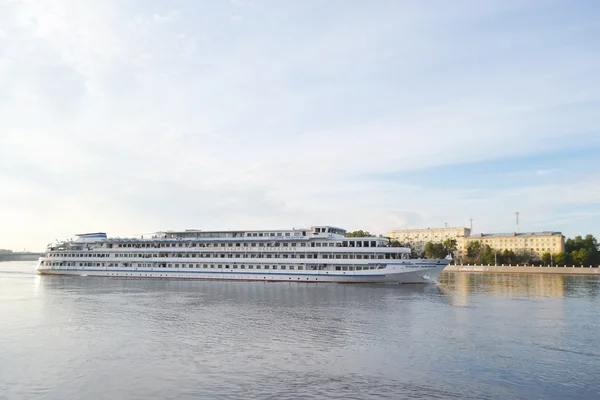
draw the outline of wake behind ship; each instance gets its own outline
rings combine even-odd
[[[434,283],[451,259],[409,259],[410,249],[401,247],[391,247],[388,239],[381,237],[345,237],[346,230],[329,226],[316,226],[307,229],[231,231],[206,231],[194,230],[158,232],[146,238],[110,238],[104,233],[92,233],[76,235],[76,239],[49,245],[45,254],[39,259],[37,269],[40,274],[148,278],[209,279],[253,281],[357,283]]]

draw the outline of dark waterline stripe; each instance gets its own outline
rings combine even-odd
[[[94,269],[64,268],[59,269],[39,269],[39,271],[80,271],[103,272],[107,273],[110,272],[117,272],[132,273],[136,272],[153,273],[197,273],[228,274],[266,275],[282,275],[313,276],[321,276],[325,277],[330,276],[341,277],[345,277],[349,276],[354,277],[385,277],[387,274],[375,274],[357,275],[335,274],[317,274],[309,273],[303,274],[276,272],[232,272],[206,271],[166,271],[144,270],[116,270]],[[408,271],[412,273],[417,271]]]

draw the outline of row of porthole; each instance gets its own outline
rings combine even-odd
[[[125,274],[125,275],[113,273],[114,274],[107,274],[110,276],[141,276],[143,275]],[[152,277],[156,275],[150,275],[146,274],[142,276],[144,276],[149,277],[147,276]],[[178,277],[187,277],[187,275],[178,275],[180,276],[175,276]],[[165,277],[173,277],[173,275],[165,275]],[[160,274],[159,277],[161,277],[164,275]],[[208,278],[216,278],[212,276]],[[266,279],[265,275],[264,277],[263,275],[263,279]],[[291,276],[287,279],[291,280]],[[299,280],[302,278],[296,278]],[[309,278],[306,278],[306,280],[309,280]],[[315,280],[318,280],[318,278],[315,278]],[[221,278],[219,277],[221,276],[217,277],[217,278]]]

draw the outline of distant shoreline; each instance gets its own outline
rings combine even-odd
[[[0,262],[5,261],[37,261],[39,257],[40,257],[42,253],[18,253],[12,252],[14,253],[0,253]]]
[[[444,270],[444,272],[474,272],[497,273],[506,273],[549,274],[578,275],[600,275],[600,268],[587,266],[582,267],[580,266],[546,267],[536,266],[494,266],[472,265],[448,265]]]

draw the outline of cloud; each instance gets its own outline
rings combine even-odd
[[[383,3],[365,7],[358,2],[342,7],[299,3],[265,6],[247,2],[188,4],[175,10],[139,1],[126,6],[116,0],[89,4],[66,0],[47,3],[28,1],[8,3],[0,20],[0,103],[0,138],[4,152],[0,164],[1,216],[11,229],[0,231],[0,247],[39,248],[51,240],[86,230],[104,230],[119,235],[173,228],[225,229],[297,226],[326,223],[383,233],[393,228],[466,224],[470,216],[484,229],[511,229],[511,213],[518,209],[536,227],[566,208],[599,201],[596,170],[588,170],[563,183],[553,180],[553,170],[524,166],[524,172],[538,178],[521,187],[515,174],[515,183],[494,191],[477,185],[466,172],[446,187],[380,178],[387,173],[410,173],[465,163],[535,157],[561,149],[600,148],[597,68],[600,62],[593,43],[580,38],[598,32],[583,9],[552,25],[540,19],[524,28],[519,22],[541,12],[563,16],[562,6],[517,2],[496,4],[466,1],[459,6]],[[243,14],[244,25],[223,23]]]

